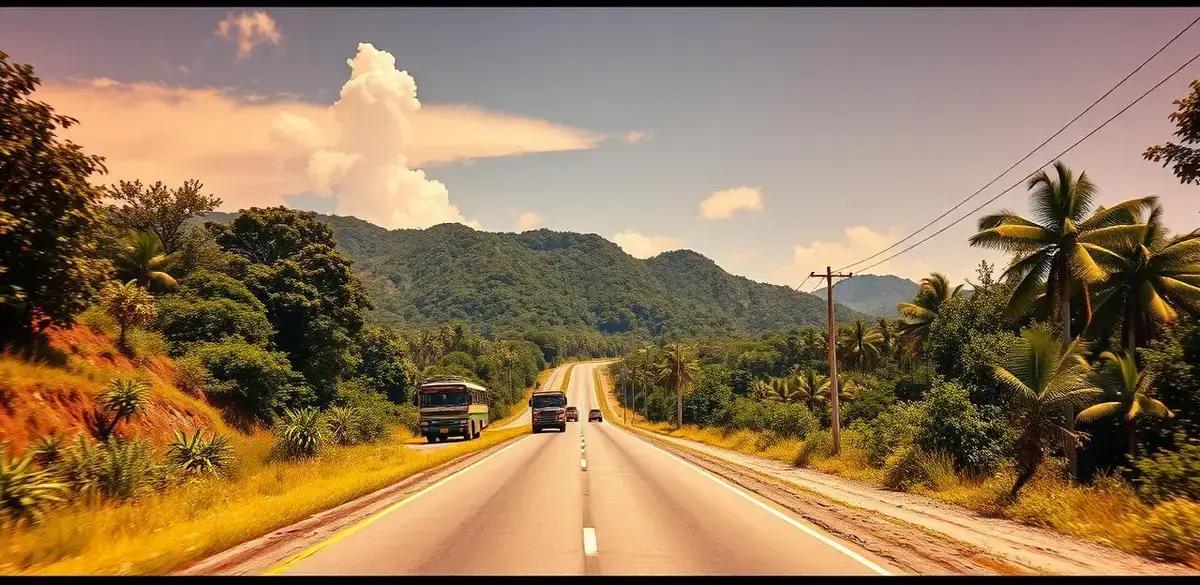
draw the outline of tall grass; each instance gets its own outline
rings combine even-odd
[[[265,432],[234,440],[237,457],[226,477],[207,477],[169,491],[124,503],[106,504],[84,502],[49,513],[41,525],[0,534],[0,574],[159,574],[215,553],[442,464],[464,454],[486,448],[528,432],[524,427],[489,433],[479,439],[426,452],[402,447],[407,433],[398,430],[385,442],[328,449],[318,457],[296,461],[281,461],[270,457],[275,438]]]

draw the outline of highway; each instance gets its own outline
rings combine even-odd
[[[581,423],[568,423],[566,433],[552,431],[522,437],[378,514],[339,532],[271,569],[270,573],[296,575],[756,575],[889,574],[895,572],[886,562],[659,448],[610,421],[587,423],[587,411],[598,406],[591,374],[597,363],[576,364],[570,380],[567,403],[579,407]]]

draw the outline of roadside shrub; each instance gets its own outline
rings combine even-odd
[[[853,422],[850,428],[855,430],[862,436],[864,449],[869,463],[876,467],[882,467],[889,456],[900,448],[912,445],[918,431],[925,423],[925,409],[918,403],[897,403],[882,412],[873,420],[868,422],[860,420]]]
[[[6,448],[0,448],[0,528],[6,525],[15,526],[23,522],[38,523],[48,508],[64,500],[67,485],[56,481],[50,472],[32,467],[33,453],[27,453],[19,458],[10,460]]]
[[[100,433],[101,438],[107,438],[120,422],[129,420],[146,409],[150,401],[150,385],[143,380],[131,379],[113,378],[108,383],[105,389],[97,398],[97,403],[101,410],[106,414],[107,420],[101,428]]]
[[[224,473],[232,461],[232,449],[226,437],[215,434],[206,440],[203,438],[201,430],[197,429],[194,434],[190,437],[178,430],[173,430],[173,439],[168,450],[168,457],[171,462],[176,465],[185,473],[196,475],[214,475]]]
[[[376,413],[357,407],[350,407],[334,406],[326,414],[327,422],[331,440],[340,445],[349,445],[376,441],[386,435],[387,426]]]
[[[884,485],[890,489],[898,491],[909,491],[918,486],[922,486],[937,489],[952,486],[956,479],[952,456],[940,453],[932,454],[912,446],[904,446],[887,458],[884,467]]]
[[[99,306],[91,306],[76,317],[76,322],[94,332],[104,334],[111,338],[117,336],[119,330],[116,321]]]
[[[275,433],[278,441],[277,448],[280,455],[286,458],[301,458],[315,456],[319,451],[329,440],[329,432],[327,422],[324,416],[314,406],[298,409],[286,409],[276,424]]]
[[[829,430],[821,429],[816,429],[807,434],[804,439],[804,442],[795,460],[795,465],[802,467],[807,467],[819,459],[827,458],[831,456],[833,446],[832,435]]]
[[[177,480],[173,466],[156,459],[150,444],[142,440],[128,440],[112,437],[102,443],[93,443],[80,435],[76,442],[64,450],[61,460],[48,469],[73,492],[84,497],[96,496],[116,500],[122,500],[138,497],[146,493],[163,489]]]
[[[941,452],[953,454],[956,469],[978,475],[992,474],[1003,458],[1003,445],[1005,430],[996,415],[986,420],[969,398],[968,391],[959,384],[948,382],[936,383],[926,394],[921,404],[925,412],[925,416],[915,438],[915,445],[927,452]]]
[[[138,327],[130,329],[127,333],[127,344],[130,355],[136,359],[143,360],[162,355],[167,355],[170,349],[168,342],[159,332]]]
[[[745,397],[738,397],[733,400],[726,419],[728,427],[734,429],[763,430],[765,426],[766,417],[766,406],[762,403]]]
[[[1145,528],[1140,540],[1141,547],[1148,554],[1164,560],[1197,563],[1200,559],[1200,503],[1177,498],[1165,502],[1156,506],[1145,520]]]
[[[228,341],[220,343],[197,343],[189,353],[211,374],[212,384],[207,384],[206,391],[211,394],[223,395],[261,420],[269,420],[275,408],[304,406],[311,403],[315,398],[304,383],[301,375],[294,371],[286,355],[281,352],[272,351],[241,341]]]
[[[816,419],[812,413],[802,404],[786,404],[774,403],[766,406],[765,410],[766,418],[763,425],[765,429],[782,437],[802,437],[806,436],[818,427]]]
[[[873,376],[857,376],[853,391],[854,399],[846,401],[842,410],[843,424],[851,423],[858,420],[868,421],[874,419],[896,401],[896,397],[891,387],[883,381]]]
[[[733,395],[731,388],[726,384],[722,383],[722,379],[729,377],[721,372],[710,369],[702,369],[698,377],[693,391],[686,395],[683,400],[684,419],[690,424],[695,424],[703,426],[718,424],[723,416],[723,411],[731,406]]]
[[[1145,500],[1152,503],[1178,497],[1200,502],[1200,441],[1187,438],[1180,433],[1175,438],[1175,443],[1181,447],[1176,451],[1162,451],[1151,456],[1138,458],[1133,463],[1140,473],[1138,481],[1138,493]]]
[[[175,359],[176,375],[175,383],[178,388],[186,393],[196,396],[202,395],[216,381],[204,366],[200,359],[194,355],[188,355]]]
[[[419,409],[413,405],[405,404],[403,405],[397,405],[397,411],[395,419],[398,424],[415,434],[419,432]]]

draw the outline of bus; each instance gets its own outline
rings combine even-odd
[[[485,387],[461,378],[436,378],[423,381],[419,387],[416,398],[419,409],[420,431],[430,444],[444,440],[450,436],[460,436],[467,440],[476,439],[489,424],[488,391]]]

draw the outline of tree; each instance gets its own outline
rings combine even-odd
[[[119,181],[116,185],[107,187],[107,195],[123,204],[110,206],[110,219],[120,227],[130,230],[150,232],[156,236],[166,254],[174,254],[182,249],[186,233],[187,221],[194,217],[202,216],[222,205],[222,199],[201,193],[203,186],[197,179],[186,180],[179,188],[170,189],[160,181],[150,185],[144,185],[139,181]]]
[[[106,388],[98,398],[98,402],[102,409],[108,413],[108,420],[100,430],[100,438],[106,440],[120,422],[129,420],[134,416],[144,411],[149,404],[149,395],[150,385],[143,380],[114,378],[109,381]]]
[[[168,262],[168,255],[162,252],[158,238],[155,233],[140,231],[131,233],[123,255],[118,258],[115,263],[119,276],[127,279],[132,278],[141,286],[149,288],[152,283],[163,289],[175,289],[178,284],[174,278],[163,270]]]
[[[823,406],[829,395],[831,385],[829,377],[819,374],[815,369],[807,368],[800,371],[797,377],[797,386],[802,395],[802,399],[811,412],[816,414],[819,407]]]
[[[361,360],[357,368],[357,376],[366,380],[375,391],[383,393],[394,403],[408,403],[410,392],[416,382],[418,374],[417,369],[408,355],[403,339],[393,331],[374,325],[366,325],[360,331],[356,344],[360,348]]]
[[[268,265],[296,256],[306,247],[313,244],[323,245],[331,249],[335,247],[333,235],[329,227],[315,219],[316,213],[298,211],[279,206],[267,208],[252,207],[241,211],[233,221],[227,224],[209,222],[205,224],[222,249],[241,255],[253,263]]]
[[[118,345],[123,349],[127,349],[127,332],[129,328],[145,324],[153,320],[157,313],[154,298],[144,289],[138,286],[135,280],[131,280],[126,283],[111,282],[101,291],[98,301],[104,311],[116,321],[119,327],[119,334]]]
[[[1078,340],[1069,344],[1055,339],[1046,329],[1025,329],[1015,349],[998,365],[992,366],[996,381],[1011,397],[1010,414],[1019,433],[1016,456],[1018,476],[1010,492],[1010,497],[1015,498],[1020,490],[1031,478],[1045,458],[1045,451],[1049,444],[1079,445],[1079,436],[1067,422],[1074,419],[1074,408],[1085,405],[1104,392],[1088,380],[1089,367],[1081,355],[1083,344]]]
[[[878,362],[881,354],[878,344],[881,338],[877,331],[870,330],[860,318],[851,326],[840,331],[840,344],[843,357],[849,367],[860,371],[871,367]]]
[[[693,347],[677,343],[670,343],[664,346],[659,371],[659,380],[668,386],[674,388],[676,396],[676,427],[681,429],[683,422],[683,395],[694,381],[699,371],[699,364],[695,356]]]
[[[1071,299],[1073,282],[1083,285],[1083,301],[1089,302],[1087,287],[1103,281],[1109,275],[1103,264],[1120,257],[1113,249],[1124,247],[1143,237],[1147,225],[1138,223],[1142,209],[1153,205],[1157,198],[1147,197],[1128,200],[1090,214],[1097,190],[1085,172],[1076,177],[1063,162],[1055,161],[1056,178],[1051,178],[1043,169],[1029,179],[1030,199],[1036,222],[1025,219],[1006,210],[980,218],[978,225],[980,232],[970,238],[970,245],[1004,250],[1017,255],[1003,275],[1019,279],[1004,315],[1012,320],[1023,314],[1043,288],[1053,303],[1061,320],[1061,333],[1064,341],[1071,341]],[[1071,471],[1074,476],[1077,466],[1075,452],[1071,442],[1067,447]],[[1074,426],[1075,412],[1067,414],[1068,431]],[[1084,315],[1091,315],[1089,306]]]
[[[104,173],[103,158],[85,154],[79,145],[58,138],[57,132],[75,125],[77,120],[54,112],[49,105],[30,99],[40,82],[29,65],[10,63],[8,54],[0,50],[0,347],[28,348],[36,335],[51,325],[69,325],[75,315],[85,309],[111,271],[111,264],[98,254],[98,238],[102,227],[99,203],[104,192],[87,181],[93,173]]]
[[[882,356],[889,357],[893,356],[894,344],[894,337],[890,322],[885,318],[878,318],[878,325],[875,330],[879,340],[879,346]]]
[[[1127,452],[1130,458],[1136,455],[1137,440],[1136,429],[1136,421],[1139,417],[1146,416],[1161,418],[1170,418],[1174,415],[1162,402],[1150,396],[1151,389],[1155,376],[1154,372],[1146,370],[1139,371],[1134,354],[1128,350],[1120,355],[1107,351],[1099,355],[1102,361],[1112,366],[1113,374],[1106,382],[1107,388],[1118,400],[1099,403],[1081,411],[1076,418],[1080,422],[1093,422],[1100,419],[1115,416],[1121,416],[1126,436]]]
[[[1175,322],[1181,310],[1192,313],[1200,312],[1200,236],[1196,231],[1168,239],[1161,221],[1162,208],[1156,204],[1151,212],[1142,238],[1109,259],[1112,266],[1108,279],[1099,286],[1100,299],[1085,333],[1090,339],[1110,330],[1119,317],[1122,324],[1122,338],[1128,351],[1144,346],[1159,326]]]
[[[1191,93],[1183,98],[1172,102],[1179,108],[1169,116],[1170,121],[1176,124],[1178,130],[1173,134],[1180,139],[1181,144],[1169,143],[1149,147],[1143,154],[1144,159],[1155,162],[1161,162],[1163,167],[1173,165],[1172,171],[1183,184],[1200,184],[1200,149],[1186,146],[1200,142],[1200,79],[1191,82]]]
[[[903,319],[898,327],[901,335],[909,339],[914,348],[924,340],[930,325],[945,302],[957,296],[962,288],[961,284],[951,289],[949,280],[943,273],[933,273],[929,276],[922,279],[917,293],[912,302],[900,303],[896,309]]]

